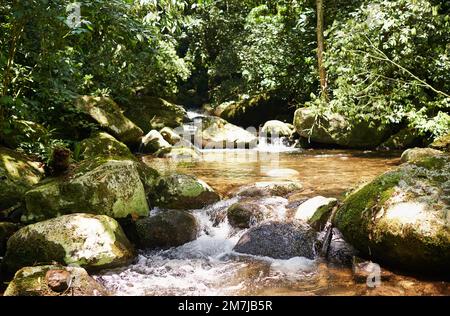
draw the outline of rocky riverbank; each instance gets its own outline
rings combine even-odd
[[[0,147],[0,249],[2,280],[8,284],[5,295],[107,295],[112,294],[88,275],[106,269],[121,267],[134,261],[140,249],[164,249],[181,246],[196,239],[202,233],[202,226],[192,212],[218,203],[223,197],[205,182],[190,175],[174,173],[163,174],[140,160],[132,152],[140,148],[158,157],[168,157],[172,164],[177,155],[199,160],[198,152],[202,149],[227,144],[249,148],[256,146],[259,140],[257,136],[218,117],[202,117],[203,127],[192,134],[203,140],[198,149],[175,129],[188,120],[182,107],[154,98],[139,100],[148,117],[127,109],[131,118],[140,117],[135,123],[124,115],[117,104],[110,99],[84,97],[77,100],[76,107],[94,120],[101,130],[77,143],[66,166],[54,162],[50,172],[34,159],[14,149],[13,142],[2,142],[13,148]],[[429,148],[408,149],[402,156],[402,164],[339,199],[320,196],[296,199],[296,195],[303,190],[302,184],[294,181],[256,183],[239,189],[226,198],[235,201],[225,208],[206,214],[216,226],[227,222],[240,237],[234,247],[235,254],[259,256],[287,260],[298,257],[317,259],[348,267],[360,261],[370,260],[403,272],[446,279],[450,274],[450,233],[448,223],[450,207],[450,160],[447,137],[437,141]],[[380,145],[389,133],[385,130],[376,131],[367,126],[347,128],[340,117],[332,117],[326,130],[317,129],[311,136],[314,142],[353,147],[374,147]],[[269,121],[263,126],[264,135],[280,134],[293,143],[308,126],[310,113],[302,110],[296,113],[295,127],[279,121]],[[281,215],[279,204],[272,205],[269,201],[290,198],[290,202],[281,208],[286,212]]]

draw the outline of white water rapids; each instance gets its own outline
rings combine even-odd
[[[94,277],[116,295],[233,295],[250,290],[258,285],[264,286],[267,282],[293,280],[309,276],[315,266],[315,261],[305,258],[297,257],[286,260],[277,260],[270,258],[244,255],[233,252],[233,247],[246,230],[234,231],[226,220],[215,226],[211,217],[214,213],[224,211],[232,204],[236,202],[237,198],[227,200],[221,201],[204,209],[192,211],[201,228],[201,232],[196,240],[178,247],[165,250],[141,251],[133,264],[124,268],[104,271]],[[281,220],[285,215],[287,200],[280,197],[263,198],[262,204],[275,211]]]

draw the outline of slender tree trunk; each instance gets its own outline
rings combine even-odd
[[[316,0],[317,27],[317,50],[318,66],[320,82],[321,90],[323,97],[328,98],[327,89],[327,75],[326,70],[323,63],[324,45],[324,0]]]

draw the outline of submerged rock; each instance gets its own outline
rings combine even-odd
[[[172,147],[163,137],[159,132],[155,130],[151,130],[149,133],[142,138],[142,144],[141,149],[143,153],[154,153],[158,151],[170,151],[171,147]]]
[[[275,196],[281,196],[283,197],[294,192],[301,191],[303,186],[298,182],[290,181],[279,181],[277,182],[257,182],[239,189],[236,193],[238,196],[247,197],[252,197]]]
[[[36,263],[49,263],[56,262],[68,265],[78,265],[88,269],[99,269],[117,267],[129,263],[134,257],[133,249],[118,223],[113,219],[107,216],[78,213],[62,216],[23,227],[10,237],[7,244],[7,250],[4,260],[9,272],[13,272],[23,267],[32,265]]]
[[[299,206],[295,214],[295,218],[307,222],[315,229],[319,231],[324,227],[330,215],[333,208],[337,203],[337,199],[333,198],[326,198],[322,196],[317,196],[306,201]]]
[[[218,117],[201,117],[201,124],[195,134],[195,143],[200,144],[202,148],[213,149],[236,148],[252,148],[257,145],[258,139],[256,136],[256,128],[255,133],[251,133]]]
[[[435,156],[440,155],[443,153],[441,151],[430,148],[411,148],[403,152],[401,158],[401,162],[405,163],[408,162],[413,162],[418,161],[424,158],[434,157]]]
[[[143,131],[129,119],[123,115],[122,111],[118,105],[111,99],[107,97],[82,96],[76,100],[76,104],[75,105],[77,109],[88,115],[110,134],[126,144],[135,145],[139,143],[140,139],[143,135]]]
[[[199,209],[216,202],[220,200],[220,196],[207,184],[201,180],[189,175],[179,174],[173,174],[175,175],[163,176],[158,179],[155,186],[154,192],[149,196],[154,205],[170,209]]]
[[[315,249],[316,234],[310,226],[299,221],[287,222],[268,221],[260,224],[249,229],[240,239],[233,250],[237,252],[254,255],[271,257],[277,259],[288,259],[294,257],[305,257],[311,259],[315,257]]]
[[[123,218],[129,215],[136,216],[147,216],[149,212],[149,207],[147,203],[145,187],[141,180],[142,173],[139,163],[129,160],[106,160],[101,158],[93,160],[87,160],[78,165],[68,177],[61,177],[48,180],[28,191],[25,196],[27,212],[21,217],[24,222],[33,222],[65,214],[82,212],[86,213],[107,215],[114,218]]]
[[[293,125],[276,120],[272,120],[266,122],[261,129],[261,134],[266,136],[269,137],[290,137],[295,131],[295,129]]]
[[[144,131],[147,132],[153,129],[159,130],[165,127],[169,127],[174,128],[180,126],[186,119],[187,113],[183,107],[169,102],[160,98],[144,96],[133,99],[127,107],[125,114]]]
[[[300,136],[307,138],[316,143],[332,145],[337,145],[350,148],[370,148],[375,147],[383,142],[389,135],[390,131],[390,127],[376,125],[371,127],[369,123],[363,122],[356,124],[352,124],[344,117],[339,114],[334,114],[320,121],[320,125],[317,125],[315,113],[309,108],[300,108],[295,113],[294,124],[297,132]]]
[[[136,223],[136,229],[139,246],[143,248],[163,248],[176,247],[196,239],[198,232],[198,224],[195,217],[191,214],[185,211],[175,210],[169,210],[167,211],[163,211],[154,216],[148,217],[144,219],[139,219]]]
[[[448,227],[448,223],[450,208],[450,157],[441,156],[422,159],[411,164],[404,164],[394,170],[387,172],[368,184],[355,191],[346,198],[342,206],[338,211],[334,220],[336,226],[342,233],[346,240],[366,256],[378,262],[393,266],[406,271],[417,272],[428,274],[450,275],[450,231]]]
[[[43,266],[24,267],[15,274],[14,278],[9,284],[3,296],[105,296],[110,294],[104,287],[91,277],[88,274],[83,268],[77,267],[67,267],[56,265],[47,265]]]
[[[117,140],[112,136],[107,133],[103,132],[97,132],[89,138],[82,141],[77,145],[75,152],[75,159],[79,160],[90,159],[94,159],[98,157],[106,157],[104,158],[113,157],[122,157],[133,160],[136,159],[127,146],[121,142]]]
[[[12,150],[0,147],[0,211],[1,211],[11,208],[20,208],[24,203],[24,195],[31,187],[39,182],[44,175],[44,171],[39,164],[26,156]],[[9,214],[4,214],[3,216],[7,216]]]

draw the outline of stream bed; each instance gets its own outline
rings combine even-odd
[[[380,286],[373,288],[368,287],[365,280],[354,278],[351,267],[341,267],[324,262],[319,259],[313,260],[301,257],[295,257],[288,260],[276,260],[271,258],[237,254],[231,250],[245,231],[236,231],[225,221],[218,224],[211,221],[211,215],[225,210],[239,199],[232,194],[240,187],[257,182],[284,181],[300,181],[304,189],[291,197],[266,197],[261,203],[275,211],[280,218],[285,217],[290,204],[298,200],[319,195],[342,198],[346,191],[381,174],[399,164],[399,152],[384,153],[341,150],[303,150],[279,151],[266,148],[262,150],[220,150],[204,151],[200,161],[177,161],[147,157],[141,157],[147,164],[163,173],[179,172],[193,175],[207,182],[223,196],[223,200],[204,209],[191,211],[201,225],[201,233],[196,240],[178,247],[165,250],[141,250],[133,264],[122,268],[104,271],[93,276],[116,295],[450,295],[450,283],[402,275],[382,268],[382,281]]]

